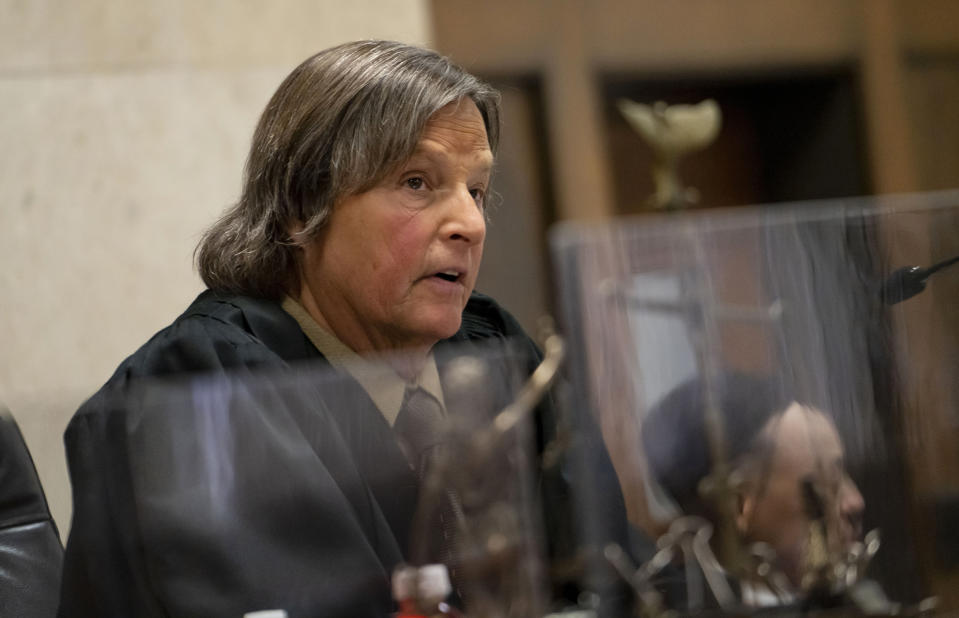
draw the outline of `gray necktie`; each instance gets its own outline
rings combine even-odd
[[[394,424],[394,432],[400,440],[401,446],[411,465],[422,480],[427,470],[431,456],[435,453],[435,449],[443,443],[446,429],[446,419],[440,404],[431,394],[419,387],[408,387],[403,404]]]
[[[425,477],[444,443],[447,429],[447,421],[441,405],[436,398],[420,387],[411,386],[407,390],[404,403],[394,424],[394,431],[411,466],[422,481]],[[443,491],[437,510],[434,514],[433,535],[434,551],[427,549],[428,561],[437,559],[448,566],[454,584],[457,588],[457,558],[455,548],[455,520],[462,517],[462,510],[454,493],[448,489]],[[415,553],[420,548],[413,548]]]

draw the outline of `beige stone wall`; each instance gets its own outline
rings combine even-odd
[[[247,145],[259,112],[281,79],[308,54],[344,40],[381,37],[429,45],[429,18],[424,1],[404,0],[88,0],[80,3],[45,0],[0,0],[0,281],[0,401],[11,409],[24,431],[62,533],[68,531],[70,494],[61,435],[74,409],[107,379],[119,361],[180,312],[202,287],[191,265],[192,250],[202,229],[238,194]]]

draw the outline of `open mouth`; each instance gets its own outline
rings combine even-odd
[[[454,271],[447,271],[443,272],[439,272],[433,275],[434,276],[449,282],[455,282],[459,280],[461,276],[460,274]]]

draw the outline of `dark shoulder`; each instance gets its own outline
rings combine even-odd
[[[282,363],[285,356],[294,356],[303,347],[301,332],[293,320],[276,302],[236,295],[221,295],[208,290],[199,295],[183,313],[171,324],[157,333],[121,364],[109,382],[142,377],[159,377],[176,374],[209,372],[233,367]]]
[[[532,339],[525,331],[516,318],[491,297],[478,292],[473,292],[463,312],[461,326],[457,334],[446,342],[468,341],[479,342],[495,340],[508,341],[514,351],[528,357],[530,370],[536,366],[542,358],[542,352]]]
[[[468,339],[506,338],[527,337],[527,335],[517,320],[493,298],[478,292],[473,292],[464,310],[459,334]]]

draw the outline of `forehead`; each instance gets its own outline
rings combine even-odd
[[[769,421],[768,429],[778,465],[793,468],[800,474],[811,472],[817,464],[831,465],[843,459],[843,450],[838,433],[831,419],[821,411],[794,403],[784,412]]]
[[[425,126],[413,156],[420,155],[451,154],[468,155],[475,159],[477,164],[492,164],[493,156],[489,146],[488,136],[482,115],[471,99],[461,99],[446,105],[432,115]]]

